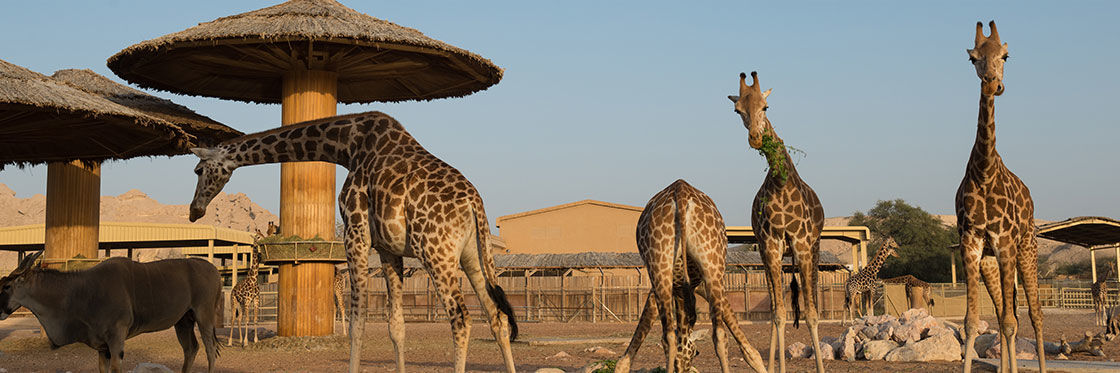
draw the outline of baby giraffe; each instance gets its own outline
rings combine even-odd
[[[765,372],[760,354],[748,342],[724,294],[722,279],[725,272],[726,249],[728,245],[724,222],[714,203],[708,196],[682,180],[678,180],[651,198],[639,218],[636,233],[638,250],[647,268],[652,287],[638,324],[628,348],[615,367],[615,372],[629,372],[631,361],[638,351],[656,316],[660,316],[668,372],[689,372],[696,347],[688,337],[696,318],[695,293],[698,286],[709,303],[712,322],[712,338],[723,373],[729,371],[726,349],[726,337],[720,325],[726,326],[738,343],[746,360],[756,372]]]

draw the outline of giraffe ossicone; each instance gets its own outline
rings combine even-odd
[[[417,257],[430,275],[450,320],[455,348],[454,372],[465,372],[471,320],[460,288],[458,268],[462,269],[478,297],[496,339],[508,373],[515,370],[510,341],[517,337],[517,327],[512,307],[499,285],[490,245],[490,232],[481,197],[476,189],[459,171],[428,152],[391,116],[378,112],[365,112],[302,122],[225,141],[214,148],[192,150],[201,160],[194,170],[199,177],[189,213],[192,221],[204,216],[206,207],[228,181],[235,168],[257,164],[304,161],[321,161],[341,165],[349,171],[339,195],[339,206],[346,232],[347,268],[352,273],[367,274],[371,249],[379,255],[388,291],[390,338],[393,342],[398,372],[404,372],[403,257]],[[349,303],[349,322],[350,355],[349,371],[359,371],[364,320],[368,276],[351,276]]]

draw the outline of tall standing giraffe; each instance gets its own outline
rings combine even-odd
[[[1091,286],[1091,292],[1097,326],[1105,326],[1107,319],[1106,315],[1107,297],[1109,286],[1107,281],[1115,275],[1113,264],[1109,264],[1105,272]]]
[[[969,372],[975,355],[974,346],[979,318],[979,282],[981,273],[996,306],[1001,341],[1001,371],[1017,372],[1014,344],[1017,332],[1017,315],[1015,301],[1015,279],[1017,271],[1026,294],[1031,321],[1035,332],[1040,371],[1045,372],[1045,357],[1042,333],[1043,316],[1038,295],[1036,230],[1033,219],[1033,201],[1025,184],[1005,166],[995,147],[995,128],[994,105],[995,97],[1004,93],[1003,66],[1008,56],[1006,43],[1002,44],[993,20],[988,37],[983,36],[983,23],[977,22],[974,48],[967,51],[981,83],[977,135],[955,200],[967,288],[967,307],[965,324],[964,371]],[[981,269],[996,267],[998,271]]]
[[[896,250],[899,246],[893,238],[888,236],[883,242],[882,245],[873,258],[868,264],[845,282],[845,294],[844,307],[846,311],[846,317],[853,320],[856,306],[851,299],[859,297],[858,301],[869,310],[873,308],[874,290],[877,285],[882,282],[878,277],[878,273],[888,257],[897,256]]]
[[[229,140],[211,148],[191,149],[201,160],[194,170],[199,176],[190,216],[193,222],[203,215],[207,205],[228,181],[234,169],[243,166],[278,162],[323,161],[341,165],[349,170],[339,196],[339,207],[346,229],[345,237],[349,272],[359,274],[368,273],[370,249],[374,249],[380,257],[388,291],[390,336],[396,353],[397,372],[404,372],[404,328],[402,302],[403,257],[417,257],[431,277],[450,320],[455,347],[455,372],[465,372],[470,325],[466,306],[460,288],[458,268],[463,270],[477,295],[499,346],[508,372],[515,371],[510,341],[516,339],[517,328],[512,309],[502,288],[497,285],[497,276],[490,248],[490,232],[481,197],[472,184],[457,170],[428,152],[392,117],[380,112],[366,112],[303,122]],[[368,276],[351,275],[350,318],[349,335],[351,345],[349,371],[359,371],[364,309]]]
[[[695,292],[698,286],[709,304],[712,321],[712,338],[723,373],[729,371],[726,349],[726,337],[720,325],[726,326],[735,339],[749,364],[758,372],[765,372],[765,367],[758,351],[752,347],[741,329],[724,293],[722,279],[725,272],[727,238],[722,217],[712,200],[706,195],[683,180],[677,180],[651,198],[640,215],[636,231],[638,251],[646,265],[651,285],[650,293],[631,341],[626,351],[616,364],[614,372],[629,372],[630,362],[638,351],[655,318],[660,315],[663,332],[663,343],[669,372],[688,372],[694,355],[695,347],[689,335],[696,318]]]
[[[785,373],[785,348],[784,329],[786,317],[782,281],[782,256],[791,255],[794,264],[801,276],[801,290],[806,307],[806,320],[809,325],[817,371],[824,372],[819,346],[816,294],[818,281],[819,241],[824,222],[823,208],[816,194],[800,177],[784,145],[766,116],[767,98],[771,91],[761,92],[757,72],[752,72],[753,85],[746,84],[746,74],[740,73],[740,96],[729,96],[749,133],[748,140],[750,147],[757,149],[766,157],[769,171],[753,201],[751,213],[752,227],[760,243],[760,252],[767,275],[771,304],[772,331],[768,366],[773,370],[776,353],[779,361],[779,372]],[[796,278],[791,283],[791,292],[794,311],[794,327],[799,324]]]

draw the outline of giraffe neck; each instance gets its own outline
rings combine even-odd
[[[343,146],[340,138],[330,139],[325,136],[325,130],[339,131],[340,129],[328,122],[313,122],[305,124],[289,125],[255,134],[234,139],[221,143],[218,147],[224,149],[227,155],[237,167],[271,163],[305,161],[320,161],[341,164],[345,164],[349,159],[348,148]]]
[[[977,129],[977,133],[972,153],[969,162],[969,171],[977,174],[985,178],[994,173],[1000,159],[996,149],[994,107],[995,96],[991,94],[985,94],[982,92],[980,97]]]
[[[885,250],[880,250],[872,259],[865,268],[869,274],[869,276],[874,276],[880,269],[885,262],[887,256]]]
[[[780,186],[790,179],[795,177],[797,173],[792,160],[783,141],[774,130],[772,126],[768,125],[764,133],[766,133],[773,138],[773,142],[778,144],[778,148],[771,152],[767,152],[760,149],[760,153],[765,157],[769,168],[766,177],[765,182]]]

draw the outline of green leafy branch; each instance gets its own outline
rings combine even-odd
[[[779,177],[783,183],[788,180],[789,172],[789,168],[786,161],[786,154],[791,153],[804,156],[805,152],[801,150],[784,144],[768,131],[762,137],[761,146],[758,148],[759,154],[767,159],[770,172],[772,176]],[[784,148],[787,152],[781,152]]]

